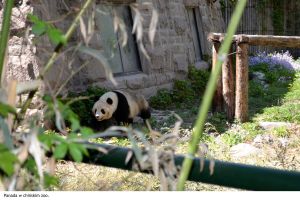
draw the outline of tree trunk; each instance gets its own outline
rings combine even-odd
[[[212,106],[213,112],[221,112],[222,110],[223,105],[222,88],[222,82],[221,75],[218,79],[216,91],[213,99]],[[213,50],[212,70],[215,70],[216,65],[218,57],[218,51],[220,47],[220,43],[218,42],[217,42],[213,44]]]
[[[237,46],[236,67],[236,101],[235,116],[238,121],[242,122],[246,122],[248,119],[248,44],[246,43],[239,43]]]
[[[222,74],[223,92],[224,106],[226,114],[228,121],[232,121],[234,118],[235,107],[234,88],[234,78],[232,60],[232,56],[233,55],[229,55],[222,65]],[[230,54],[232,53],[232,48],[230,51]]]

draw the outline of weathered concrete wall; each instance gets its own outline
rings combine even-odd
[[[29,29],[27,29],[26,18],[28,13],[31,13],[33,9],[31,5],[27,1],[23,1],[22,5],[13,8],[13,12],[12,16],[10,37],[8,42],[7,61],[6,59],[7,64],[5,68],[5,74],[4,72],[5,77],[4,82],[5,82],[9,79],[15,79],[21,81],[25,81],[34,79],[38,76],[39,72],[37,61],[36,55],[36,49],[32,42],[33,35],[29,33]],[[1,18],[1,24],[2,22],[2,16],[3,8],[0,12]]]
[[[93,85],[110,88],[122,88],[141,92],[147,96],[154,95],[157,90],[163,88],[171,88],[174,79],[181,78],[185,78],[189,65],[195,65],[195,55],[191,33],[188,21],[188,17],[186,8],[191,7],[199,7],[201,15],[202,25],[201,32],[203,35],[201,44],[204,54],[210,54],[210,46],[206,39],[208,32],[224,32],[224,24],[220,8],[219,2],[212,3],[206,0],[152,0],[153,5],[159,10],[159,22],[153,48],[152,48],[146,36],[143,39],[144,45],[152,60],[148,60],[140,52],[141,58],[142,72],[136,74],[115,77],[119,84],[115,87],[110,82],[106,80],[104,71],[97,60],[85,55],[78,53],[74,55],[72,51],[64,51],[46,77],[47,80],[54,90],[59,88],[71,74],[79,68],[86,60],[90,61],[88,65],[72,78],[66,86],[66,91],[80,91],[85,90],[88,86]],[[19,51],[19,45],[25,40],[23,36],[13,39],[10,43],[9,57],[7,77],[22,80],[33,79],[33,73],[36,77],[38,73],[37,65],[41,70],[54,48],[46,38],[36,43],[37,51],[30,45],[25,46],[26,51]],[[73,11],[81,6],[83,1],[79,0],[51,1],[42,0],[40,1],[35,1],[33,7],[34,13],[46,20],[55,21],[54,25],[65,31],[68,27],[75,14]],[[151,18],[151,10],[149,6],[143,6],[140,10],[144,19],[144,35],[147,36],[148,28]],[[101,44],[97,29],[90,43],[90,47],[96,49],[101,49]],[[70,41],[70,46],[75,46],[82,40],[79,28]],[[20,57],[24,57],[29,58],[25,61],[17,60],[15,53]],[[136,0],[137,3],[146,2],[142,0]],[[36,52],[37,57],[33,57]],[[26,22],[25,18],[21,21]]]

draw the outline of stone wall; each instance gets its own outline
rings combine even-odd
[[[38,76],[39,72],[36,55],[36,48],[32,42],[33,35],[29,34],[29,30],[26,21],[27,14],[32,12],[33,10],[32,6],[27,1],[23,1],[23,3],[17,7],[14,7],[12,12],[11,29],[10,37],[8,43],[8,52],[7,50],[8,55],[7,57],[4,76],[5,76],[4,81],[5,82],[10,79],[15,79],[21,81],[26,81],[35,79]],[[0,10],[1,20],[2,24],[2,15],[3,9]]]
[[[210,45],[206,39],[208,32],[224,32],[224,25],[219,2],[212,3],[207,0],[148,0],[158,9],[159,15],[159,21],[154,42],[154,48],[152,48],[147,37],[143,37],[143,42],[151,60],[147,60],[140,51],[142,72],[129,75],[121,75],[116,77],[119,86],[113,86],[110,82],[106,80],[104,71],[97,60],[85,55],[78,53],[74,54],[71,48],[66,48],[46,77],[47,82],[51,85],[53,90],[57,90],[73,72],[77,70],[86,60],[90,61],[88,65],[75,75],[65,87],[65,91],[82,91],[91,85],[109,88],[119,88],[142,92],[146,96],[154,95],[158,89],[164,88],[171,89],[174,79],[182,79],[186,77],[188,66],[195,64],[195,53],[193,47],[193,43],[186,8],[191,7],[199,7],[201,15],[202,25],[200,34],[202,34],[201,45],[204,54],[209,55],[211,50]],[[46,37],[34,42],[37,50],[30,43],[32,37],[26,37],[25,33],[18,36],[12,36],[9,45],[9,59],[7,73],[7,77],[22,80],[34,79],[42,68],[54,47],[50,43]],[[81,7],[83,1],[79,0],[51,1],[39,0],[30,5],[24,1],[24,9],[28,7],[28,12],[32,10],[42,19],[55,22],[55,26],[65,31],[68,27],[75,14],[73,11]],[[147,36],[152,11],[150,6],[145,5],[140,8],[144,21],[144,35]],[[90,47],[96,49],[101,49],[101,43],[99,39],[99,33],[96,31],[90,43]],[[79,28],[70,41],[69,47],[76,46],[82,39]],[[25,27],[25,18],[17,18],[24,23],[21,27],[22,30]],[[120,0],[110,0],[116,3],[120,3]],[[140,0],[134,1],[140,3],[146,1]],[[25,17],[27,12],[23,11]],[[24,60],[19,58],[27,58]],[[20,11],[13,11],[16,13]]]

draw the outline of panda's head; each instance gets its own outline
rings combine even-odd
[[[108,92],[104,94],[100,97],[100,98],[94,105],[92,111],[95,117],[98,121],[106,120],[112,118],[112,116],[116,109],[118,104],[118,99],[116,93],[112,92]]]

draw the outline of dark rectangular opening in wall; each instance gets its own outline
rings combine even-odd
[[[203,55],[201,47],[201,36],[200,34],[202,30],[202,25],[200,17],[200,12],[198,7],[194,7],[196,8],[187,8],[187,12],[188,14],[190,27],[192,36],[194,49],[195,53],[196,62],[201,60],[203,59]]]
[[[101,40],[101,44],[104,55],[107,58],[114,74],[122,75],[139,72],[141,71],[141,64],[135,36],[131,33],[133,24],[132,19],[131,11],[128,5],[119,5],[113,4],[109,5],[99,4],[98,3],[97,8],[95,21],[99,31],[98,33]],[[122,39],[123,35],[121,31],[114,33],[114,12],[123,22],[128,36],[127,43],[123,48],[122,46]]]

